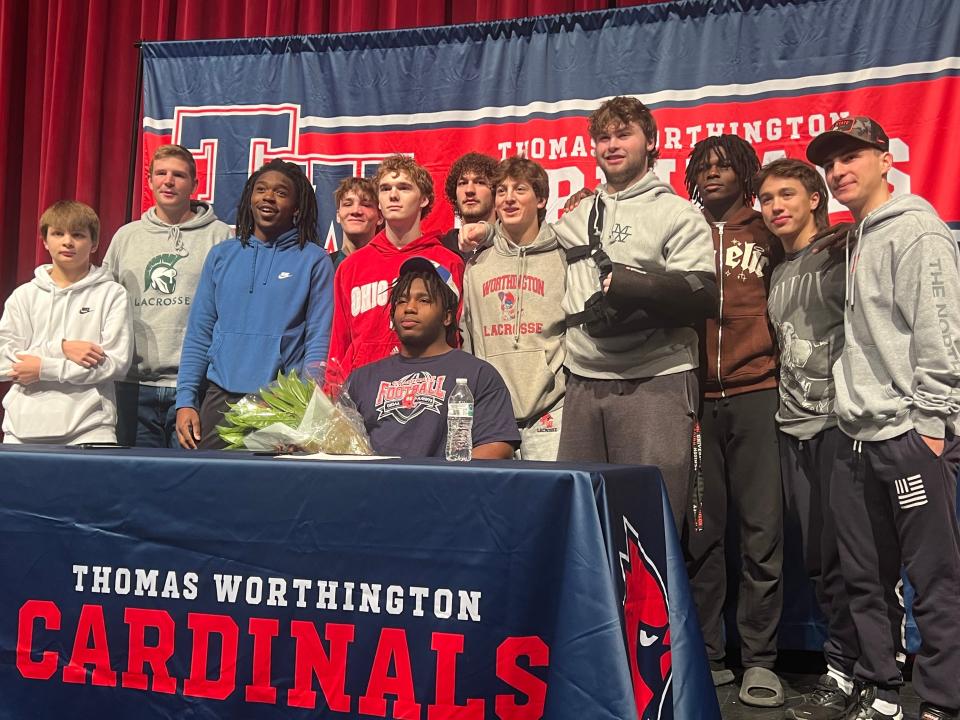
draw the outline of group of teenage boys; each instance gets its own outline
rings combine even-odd
[[[706,138],[692,149],[685,179],[692,204],[655,176],[657,128],[651,112],[634,97],[605,101],[588,119],[605,183],[572,199],[558,223],[544,223],[549,184],[544,169],[529,159],[466,154],[452,166],[444,186],[461,226],[443,235],[421,231],[435,200],[431,175],[409,157],[385,159],[374,179],[347,178],[335,193],[343,246],[331,259],[317,245],[316,197],[296,165],[274,160],[250,176],[240,202],[235,233],[191,196],[197,185],[194,158],[180,146],[162,146],[154,156],[148,179],[157,205],[117,232],[100,269],[90,265],[100,235],[96,214],[81,203],[58,202],[41,217],[40,232],[53,260],[8,299],[0,326],[0,353],[13,387],[4,399],[5,442],[111,442],[152,446],[217,447],[216,425],[228,404],[268,383],[281,370],[340,372],[378,452],[406,456],[443,456],[447,398],[457,378],[466,378],[475,398],[473,457],[656,464],[660,469],[683,546],[715,684],[729,683],[722,616],[726,588],[727,518],[735,518],[741,564],[737,621],[744,669],[739,698],[748,706],[780,706],[785,694],[773,670],[780,613],[784,513],[800,522],[805,562],[828,623],[827,673],[787,718],[902,718],[903,611],[898,599],[901,565],[916,591],[912,609],[923,640],[912,674],[923,720],[955,718],[960,707],[960,642],[952,628],[960,615],[960,533],[955,512],[960,371],[958,246],[929,203],[911,194],[891,196],[889,139],[875,120],[844,118],[807,146],[808,163],[784,158],[761,167],[753,147],[732,134]],[[846,233],[827,231],[828,189],[855,220]]]

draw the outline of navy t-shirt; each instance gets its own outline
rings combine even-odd
[[[374,450],[381,454],[405,457],[444,457],[446,444],[447,398],[455,387],[457,378],[465,378],[474,398],[474,416],[472,430],[474,447],[495,442],[508,442],[516,448],[520,443],[520,437],[514,416],[510,394],[497,370],[488,363],[460,350],[453,349],[443,355],[421,358],[407,358],[397,354],[355,369],[349,378],[349,394],[362,416]]]

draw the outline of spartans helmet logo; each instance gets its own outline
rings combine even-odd
[[[146,265],[144,276],[145,290],[153,289],[161,293],[169,295],[175,291],[177,271],[173,266],[183,257],[172,253],[165,253],[152,258]]]

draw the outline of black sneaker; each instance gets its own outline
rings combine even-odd
[[[786,711],[785,716],[786,720],[844,720],[856,702],[856,696],[845,694],[834,677],[825,674],[820,677],[816,686],[812,692],[805,696],[801,704]]]
[[[897,705],[896,710],[893,714],[887,714],[882,712],[874,707],[873,703],[877,696],[877,687],[872,685],[867,685],[861,689],[860,693],[855,706],[851,708],[847,716],[847,720],[903,720],[904,717],[901,706]]]
[[[925,703],[921,703],[920,708],[919,720],[957,720],[957,713]]]

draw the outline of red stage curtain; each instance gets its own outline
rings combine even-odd
[[[653,0],[478,0],[474,4],[443,0],[143,0],[139,4],[128,0],[0,0],[0,123],[0,193],[4,234],[0,235],[0,301],[31,276],[35,265],[48,260],[37,237],[37,221],[42,210],[57,199],[74,198],[92,205],[102,218],[101,256],[111,235],[125,221],[127,186],[138,57],[134,42],[302,34],[336,33],[464,23],[645,4]]]

